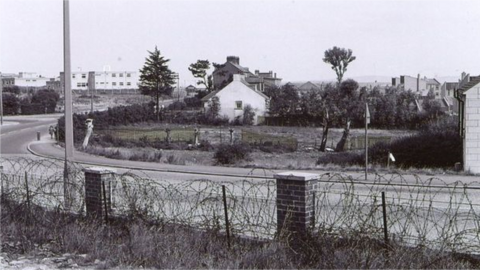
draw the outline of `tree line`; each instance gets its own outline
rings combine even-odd
[[[301,94],[295,86],[288,84],[281,87],[267,89],[266,94],[271,97],[269,109],[269,115],[276,120],[277,124],[283,120],[284,124],[311,126],[323,126],[327,124],[331,127],[344,127],[349,121],[351,127],[360,128],[365,125],[365,104],[368,103],[371,119],[370,127],[388,129],[416,129],[429,121],[437,119],[444,114],[441,105],[432,92],[420,100],[415,93],[410,90],[406,91],[392,87],[387,87],[384,91],[377,86],[370,90],[365,87],[360,87],[356,81],[349,79],[337,84],[328,84],[321,90],[313,89]]]
[[[16,115],[20,114],[24,115],[37,114],[50,113],[54,113],[60,96],[54,90],[46,89],[40,89],[36,91],[30,91],[22,95],[19,86],[5,86],[2,91],[3,111],[4,115]]]

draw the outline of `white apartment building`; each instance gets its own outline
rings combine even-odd
[[[39,87],[44,87],[46,86],[48,81],[50,81],[50,78],[44,77],[34,72],[19,72],[19,74],[15,76],[14,77],[14,84],[19,87],[32,87],[36,88]]]
[[[128,71],[92,71],[88,72],[76,71],[77,72],[72,72],[71,85],[72,90],[87,90],[89,89],[88,85],[95,86],[91,89],[104,90],[111,90],[134,89],[138,89],[139,80],[139,76],[138,72]],[[61,73],[61,78],[63,78],[63,73]]]

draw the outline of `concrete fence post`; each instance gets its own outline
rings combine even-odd
[[[111,212],[111,187],[115,174],[115,170],[99,167],[84,168],[85,180],[85,197],[86,211],[87,217],[92,217],[100,220]],[[105,187],[105,191],[103,190],[103,186]]]
[[[298,172],[282,172],[273,176],[276,180],[277,194],[276,204],[277,208],[277,234],[289,233],[293,236],[303,236],[311,229],[315,219],[315,192],[318,187],[319,175],[315,174]]]

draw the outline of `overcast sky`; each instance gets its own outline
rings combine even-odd
[[[222,1],[110,0],[70,0],[70,7],[72,71],[102,71],[107,64],[114,71],[137,71],[143,66],[147,52],[157,47],[166,58],[171,59],[169,67],[179,73],[181,84],[190,85],[194,80],[187,68],[198,59],[207,59],[211,62],[224,63],[228,55],[239,56],[241,65],[252,70],[273,71],[286,82],[290,81],[327,80],[336,78],[334,71],[322,61],[324,51],[334,46],[352,49],[357,59],[351,63],[345,77],[418,75],[430,77],[457,76],[463,71],[473,74],[480,74],[480,0],[399,1],[393,0],[374,1],[360,0],[353,1],[333,0],[316,1],[294,0],[245,1],[239,0]],[[57,76],[63,69],[63,0],[0,0],[0,73],[36,72],[46,76]]]

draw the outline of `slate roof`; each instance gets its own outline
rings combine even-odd
[[[266,99],[268,99],[270,98],[263,93],[254,89],[252,85],[248,84],[244,79],[241,79],[240,82],[241,82],[246,86],[261,96]],[[223,88],[219,90],[214,91],[210,93],[201,99],[202,102],[206,102],[213,97],[218,93],[227,87],[228,85]],[[233,80],[231,83],[234,82]]]
[[[474,86],[480,83],[480,76],[471,76],[470,79],[470,81],[464,81],[460,82],[458,91],[461,92],[465,92],[467,91]]]

